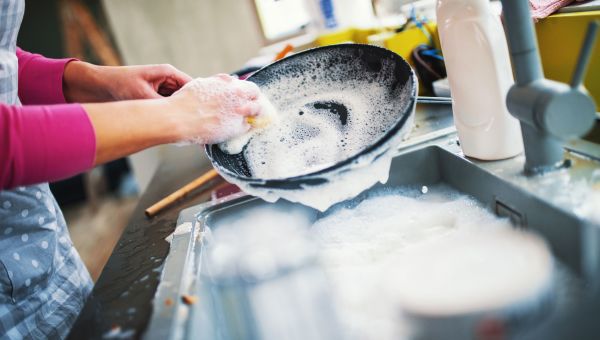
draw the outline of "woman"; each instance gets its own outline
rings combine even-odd
[[[157,144],[179,142],[213,143],[222,141],[249,130],[244,116],[259,114],[261,110],[256,100],[260,93],[255,85],[223,75],[196,80],[168,65],[120,67],[101,67],[71,59],[54,60],[20,50],[15,43],[24,10],[24,0],[0,0],[0,337],[17,338],[65,338],[92,288],[92,281],[70,240],[63,216],[45,182],[64,178],[106,162]]]

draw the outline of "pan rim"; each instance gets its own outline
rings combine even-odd
[[[317,47],[305,50],[265,66],[253,73],[247,80],[252,82],[252,77],[269,67],[292,60],[306,54],[330,49],[351,48],[369,49],[376,50],[380,53],[387,54],[396,59],[410,71],[408,80],[405,84],[410,84],[412,87],[407,105],[389,130],[385,132],[382,136],[370,143],[364,148],[353,155],[341,161],[316,171],[294,176],[283,178],[261,178],[242,176],[232,171],[217,163],[213,157],[212,152],[212,147],[218,147],[218,144],[209,144],[205,145],[205,151],[214,168],[221,174],[236,180],[253,186],[262,187],[276,187],[282,189],[279,184],[295,182],[306,182],[307,180],[322,179],[324,174],[328,174],[343,170],[345,168],[355,163],[362,157],[366,155],[371,155],[376,150],[392,139],[404,126],[411,115],[415,106],[418,94],[418,88],[416,76],[414,70],[404,58],[394,52],[382,47],[364,44],[348,43]],[[386,149],[381,152],[374,155],[373,159],[376,159],[388,150]]]

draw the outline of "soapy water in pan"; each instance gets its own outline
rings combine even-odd
[[[324,48],[302,55],[299,63],[292,61],[273,65],[256,73],[249,79],[256,82],[277,111],[278,118],[265,128],[255,129],[241,139],[219,145],[220,151],[237,156],[219,156],[212,160],[219,165],[221,175],[227,180],[237,185],[245,192],[271,202],[282,198],[324,211],[335,203],[352,198],[378,182],[385,183],[388,179],[391,162],[397,147],[413,128],[417,83],[414,73],[406,63],[393,53],[371,46],[341,46],[337,48]],[[290,186],[283,187],[260,181],[277,179],[289,181]],[[244,161],[239,161],[238,151]]]
[[[393,89],[394,77],[385,76],[386,72],[392,73],[393,63],[384,59],[381,64],[381,70],[374,76],[361,78],[341,75],[347,80],[332,79],[331,74],[344,74],[353,70],[360,73],[361,66],[333,66],[327,69],[320,68],[318,58],[305,64],[307,69],[315,68],[308,76],[286,77],[284,81],[274,82],[261,88],[262,92],[266,95],[277,109],[278,118],[268,127],[251,133],[243,150],[246,161],[253,178],[278,179],[292,177],[318,171],[353,156],[383,136],[397,120],[410,99],[411,87],[403,84],[401,89]],[[222,150],[229,153],[239,151],[239,144],[225,143],[220,145]]]

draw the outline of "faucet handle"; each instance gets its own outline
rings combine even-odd
[[[537,120],[541,125],[541,130],[548,132],[554,136],[561,138],[569,139],[583,136],[594,124],[596,117],[596,105],[593,98],[581,87],[590,62],[591,57],[600,24],[599,20],[590,21],[571,81],[570,85],[546,80],[542,92],[545,92],[544,99],[538,102],[541,106],[536,110],[537,114]]]
[[[583,82],[590,60],[597,34],[600,24],[600,20],[594,20],[589,23],[585,38],[582,46],[580,52],[577,64],[570,84],[573,89],[577,89]]]

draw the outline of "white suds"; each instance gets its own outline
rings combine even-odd
[[[508,307],[536,296],[551,277],[552,261],[548,247],[538,237],[517,231],[505,220],[497,218],[470,198],[446,187],[437,185],[429,187],[426,196],[417,189],[367,199],[354,208],[338,208],[313,226],[312,231],[319,245],[322,262],[333,284],[342,321],[353,339],[395,339],[406,335],[407,330],[399,315],[402,310],[408,313],[426,315],[478,312],[499,307]]]
[[[497,317],[509,318],[538,312],[554,282],[553,259],[545,242],[534,234],[514,229],[507,220],[496,217],[471,198],[443,185],[432,185],[423,195],[419,187],[394,189],[372,193],[333,208],[318,220],[315,211],[296,205],[278,206],[260,205],[243,209],[239,213],[223,216],[206,229],[203,242],[206,249],[203,273],[215,279],[240,278],[267,279],[287,268],[297,268],[313,256],[317,256],[330,282],[336,311],[348,339],[375,339],[380,340],[406,338],[416,321],[426,326],[431,319],[467,315],[477,318],[492,310]],[[261,305],[276,306],[281,302],[270,292],[262,296]],[[278,306],[282,313],[290,310]],[[281,286],[288,290],[297,286]]]
[[[260,188],[256,188],[243,183],[236,184],[245,192],[252,195],[257,196],[269,202],[276,202],[280,197],[292,202],[298,202],[322,211],[324,211],[334,204],[354,197],[378,182],[383,183],[387,182],[392,158],[392,152],[379,157],[377,160],[373,161],[369,158],[361,160],[350,166],[349,171],[338,171],[328,174],[328,182],[324,184],[312,186],[306,186],[297,190],[289,190],[273,191]]]
[[[260,91],[256,84],[248,81],[242,81],[226,75],[218,75],[206,78],[197,78],[189,82],[172,96],[177,96],[179,92],[184,92],[192,95],[197,101],[195,108],[199,117],[203,117],[203,132],[197,136],[184,140],[178,141],[176,145],[203,144],[220,143],[248,132],[248,125],[240,110],[249,105],[253,105],[251,98],[259,96]]]
[[[240,153],[250,140],[259,132],[273,124],[277,124],[279,117],[277,111],[266,95],[261,93],[257,100],[257,103],[261,110],[260,114],[255,117],[249,117],[250,121],[251,129],[244,134],[229,140],[218,145],[220,149],[229,154],[236,154]]]
[[[273,99],[281,117],[278,124],[274,124],[254,136],[249,142],[244,155],[251,171],[253,177],[268,179],[292,177],[316,171],[353,156],[382,136],[393,124],[398,117],[389,113],[390,108],[382,102],[387,101],[394,102],[386,93],[387,89],[380,84],[354,81],[354,83],[314,85],[306,96],[297,97],[297,80],[292,79],[289,85],[290,91],[271,91],[267,86],[266,93],[276,93]],[[408,97],[409,93],[405,90],[402,95]]]
[[[301,264],[312,253],[314,258],[315,248],[308,238],[307,229],[311,223],[311,217],[298,210],[285,210],[266,206],[267,207],[250,208],[239,214],[228,218],[224,218],[218,226],[211,226],[214,230],[203,235],[203,242],[207,249],[205,259],[211,276],[218,277],[234,277],[238,276],[259,277],[266,275],[271,275],[284,268]]]

